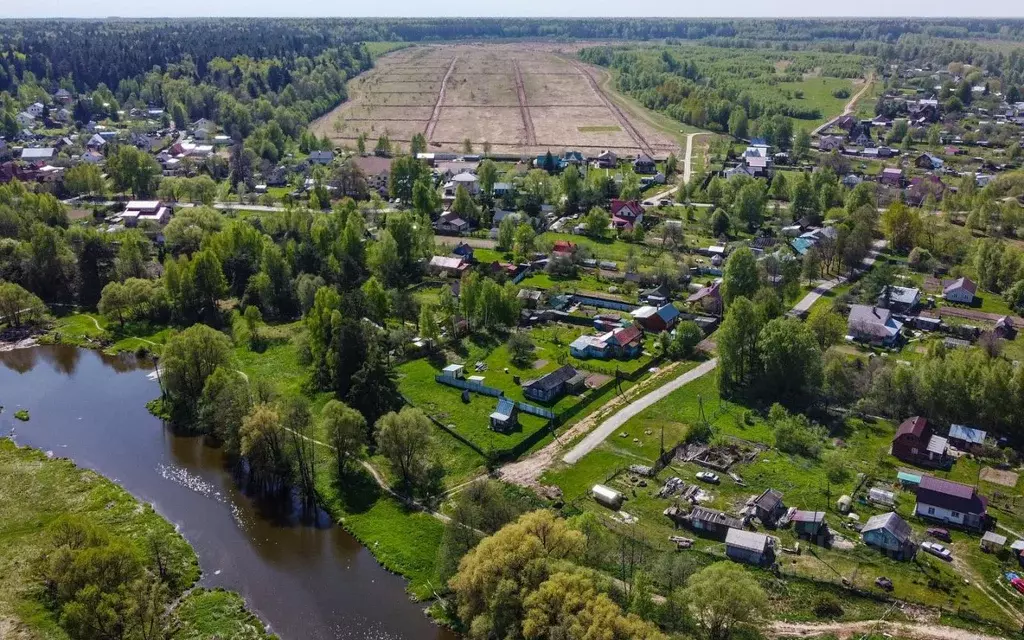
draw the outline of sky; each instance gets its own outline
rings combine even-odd
[[[654,16],[687,17],[888,17],[895,16],[928,17],[966,16],[981,17],[1024,17],[1024,3],[1019,0],[993,0],[971,3],[960,0],[859,0],[855,2],[823,2],[819,0],[733,0],[726,2],[682,0],[654,3],[625,3],[619,0],[478,0],[472,3],[442,2],[422,0],[378,0],[359,2],[352,0],[53,0],[47,2],[27,2],[15,0],[3,0],[0,4],[0,17],[13,18],[58,17],[76,18],[125,17],[220,17],[224,16],[289,17],[446,17],[465,16],[508,17],[620,17],[627,11],[631,17]]]

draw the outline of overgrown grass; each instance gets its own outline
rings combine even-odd
[[[19,621],[30,637],[67,638],[53,614],[39,599],[39,589],[31,570],[32,561],[44,550],[47,527],[62,516],[72,515],[87,520],[112,539],[122,540],[134,546],[142,557],[148,557],[150,538],[163,539],[170,574],[176,577],[172,585],[172,596],[176,596],[200,577],[197,555],[172,524],[155,512],[150,505],[141,503],[119,486],[94,472],[79,468],[69,460],[51,459],[39,451],[18,447],[10,440],[0,438],[0,548],[0,619]],[[250,623],[256,629],[254,617],[240,605],[229,610],[204,612],[203,619],[225,628]],[[174,613],[186,626],[199,623],[191,609],[179,609]],[[253,635],[224,637],[263,637]]]
[[[260,640],[267,637],[265,627],[259,619],[245,608],[245,603],[239,594],[219,589],[197,589],[191,592],[179,603],[173,615],[176,625],[173,640],[206,640],[210,638],[219,638],[223,640]]]

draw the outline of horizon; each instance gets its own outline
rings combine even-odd
[[[290,4],[299,6],[289,14],[279,13],[279,5],[269,0],[223,0],[217,4],[225,10],[211,9],[210,3],[199,0],[183,0],[175,5],[176,11],[167,12],[169,6],[155,0],[77,0],[72,8],[58,2],[55,6],[15,5],[0,13],[0,19],[75,20],[140,20],[225,18],[300,19],[537,19],[570,19],[771,20],[880,20],[903,19],[913,20],[1024,19],[1023,5],[1002,0],[984,5],[987,12],[968,14],[962,13],[963,5],[952,0],[912,0],[907,3],[893,3],[882,0],[868,0],[859,4],[865,10],[857,13],[821,12],[821,4],[807,0],[786,0],[772,13],[758,14],[765,5],[751,0],[740,0],[730,5],[733,13],[717,14],[700,11],[700,7],[689,7],[693,13],[635,15],[620,15],[621,4],[610,0],[574,0],[559,4],[559,13],[546,12],[548,4],[537,0],[499,0],[490,2],[485,10],[475,15],[466,15],[445,11],[422,11],[430,5],[405,0],[386,0],[377,4],[378,10],[375,15],[364,14],[354,7],[347,12],[322,0],[299,0]],[[838,9],[848,11],[850,6],[838,5]],[[898,11],[887,11],[895,7]]]

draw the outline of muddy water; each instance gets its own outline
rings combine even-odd
[[[455,636],[433,625],[406,595],[404,580],[385,571],[354,538],[322,516],[313,523],[300,523],[288,505],[262,503],[240,492],[219,451],[205,444],[202,438],[178,436],[147,411],[144,404],[160,393],[148,367],[135,361],[74,348],[46,346],[0,353],[0,404],[6,407],[0,418],[0,435],[11,436],[19,443],[71,459],[112,479],[175,523],[199,554],[204,586],[219,586],[238,591],[273,630],[287,640],[380,639],[452,640]],[[26,407],[32,419],[25,423],[13,419],[13,412]]]

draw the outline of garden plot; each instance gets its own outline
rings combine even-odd
[[[440,118],[434,132],[432,140],[447,145],[461,145],[463,140],[467,138],[476,144],[486,141],[496,145],[516,146],[524,144],[526,134],[518,108],[482,107],[442,107]]]
[[[600,106],[593,107],[546,107],[530,109],[537,138],[538,144],[570,148],[574,147],[598,149],[603,148],[619,149],[634,153],[638,152],[638,147],[628,133],[618,128],[619,123],[609,110]]]
[[[529,106],[585,105],[599,108],[610,115],[600,98],[592,89],[586,78],[582,74],[566,75],[539,74],[528,71],[530,67],[521,62],[520,67],[523,71],[523,77]]]
[[[462,75],[454,72],[446,87],[444,106],[491,106],[518,107],[518,101],[516,89],[511,71],[502,75]],[[511,114],[518,118],[518,111]]]

